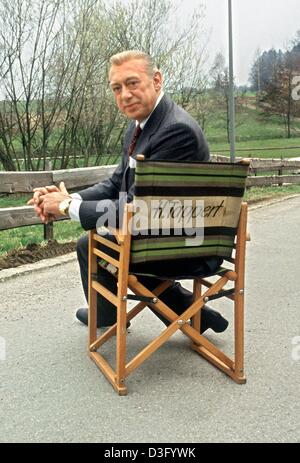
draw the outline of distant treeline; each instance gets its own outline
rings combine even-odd
[[[292,42],[290,48],[285,51],[272,49],[262,52],[257,52],[250,74],[249,79],[253,90],[257,92],[257,106],[267,118],[273,114],[281,116],[285,124],[287,137],[291,138],[291,129],[293,120],[300,117],[300,31],[298,31],[295,38]]]

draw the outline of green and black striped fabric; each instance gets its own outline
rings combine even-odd
[[[241,204],[244,193],[248,169],[247,165],[240,164],[212,162],[200,163],[191,162],[137,161],[135,176],[134,212],[132,222],[131,263],[141,263],[157,261],[174,260],[210,256],[231,257],[237,229]]]

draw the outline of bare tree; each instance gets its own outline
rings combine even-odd
[[[115,2],[108,12],[110,20],[112,33],[112,47],[116,52],[125,49],[140,49],[150,54],[154,57],[158,67],[162,68],[165,78],[165,87],[183,106],[187,106],[193,94],[193,90],[203,84],[204,65],[207,58],[206,53],[207,38],[204,32],[204,8],[200,4],[194,12],[190,20],[185,26],[181,26],[176,15],[177,9],[171,0],[131,0],[126,6],[120,1]]]
[[[45,81],[45,60],[55,52],[53,45],[56,33],[54,27],[61,2],[48,0],[43,2],[24,0],[16,0],[12,3],[2,0],[0,5],[1,9],[0,38],[2,51],[4,51],[1,68],[1,79],[5,94],[5,100],[10,100],[10,110],[13,111],[15,132],[14,143],[18,145],[25,163],[25,169],[35,169],[35,164],[33,159],[38,148],[37,141],[40,137],[39,132],[42,112],[38,110],[44,96],[43,93]],[[3,118],[7,118],[7,114],[2,114]]]
[[[292,137],[292,122],[297,113],[297,107],[296,103],[293,99],[293,79],[297,72],[297,67],[300,68],[300,60],[298,60],[298,67],[293,53],[288,52],[285,56],[285,64],[278,72],[278,78],[275,83],[270,83],[262,93],[260,98],[260,102],[259,106],[262,111],[262,115],[265,119],[275,115],[280,116],[284,124],[287,139]]]
[[[295,39],[291,43],[290,49],[288,49],[283,55],[283,59],[273,68],[273,74],[270,79],[264,90],[260,95],[259,108],[261,109],[263,118],[268,118],[275,115],[280,117],[282,119],[285,129],[286,137],[291,139],[292,133],[294,117],[299,117],[299,109],[297,103],[293,98],[293,80],[295,76],[299,75],[300,71],[300,40],[299,42],[300,33],[298,32]]]
[[[78,156],[82,165],[115,162],[121,150],[121,142],[126,122],[115,106],[107,81],[108,64],[110,55],[125,49],[136,48],[144,50],[153,55],[166,77],[166,87],[183,107],[191,107],[194,103],[194,95],[203,85],[203,66],[205,59],[205,43],[201,36],[203,13],[201,9],[196,12],[187,26],[180,28],[175,20],[175,10],[170,0],[131,0],[126,3],[96,0],[19,0],[0,0],[0,81],[2,90],[0,108],[0,160],[4,169],[46,169],[48,160],[52,161],[53,168],[64,168],[78,165]]]

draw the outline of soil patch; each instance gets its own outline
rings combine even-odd
[[[40,260],[54,257],[62,255],[76,250],[76,242],[59,243],[55,240],[51,240],[45,245],[29,244],[24,248],[9,251],[5,257],[0,258],[0,270],[36,262]]]

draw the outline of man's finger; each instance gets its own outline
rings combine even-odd
[[[50,192],[58,192],[59,190],[57,186],[53,185],[49,185],[49,186],[42,187],[38,187],[33,189],[33,192],[39,194],[46,194]]]
[[[36,194],[42,193],[45,194],[47,193],[47,191],[46,187],[37,187],[39,188],[34,188],[33,190],[35,193]]]
[[[45,187],[48,193],[49,192],[58,192],[59,190],[59,188],[57,186],[53,185],[49,186],[47,186]]]
[[[35,214],[39,217],[42,215],[44,215],[44,213],[42,209],[40,207],[36,206],[35,209]]]
[[[41,197],[43,193],[40,191],[36,191],[35,193],[34,191],[33,199],[35,203],[35,204],[39,204],[41,201]]]
[[[69,194],[65,186],[64,182],[60,182],[59,187],[60,191],[64,194],[69,195]]]

